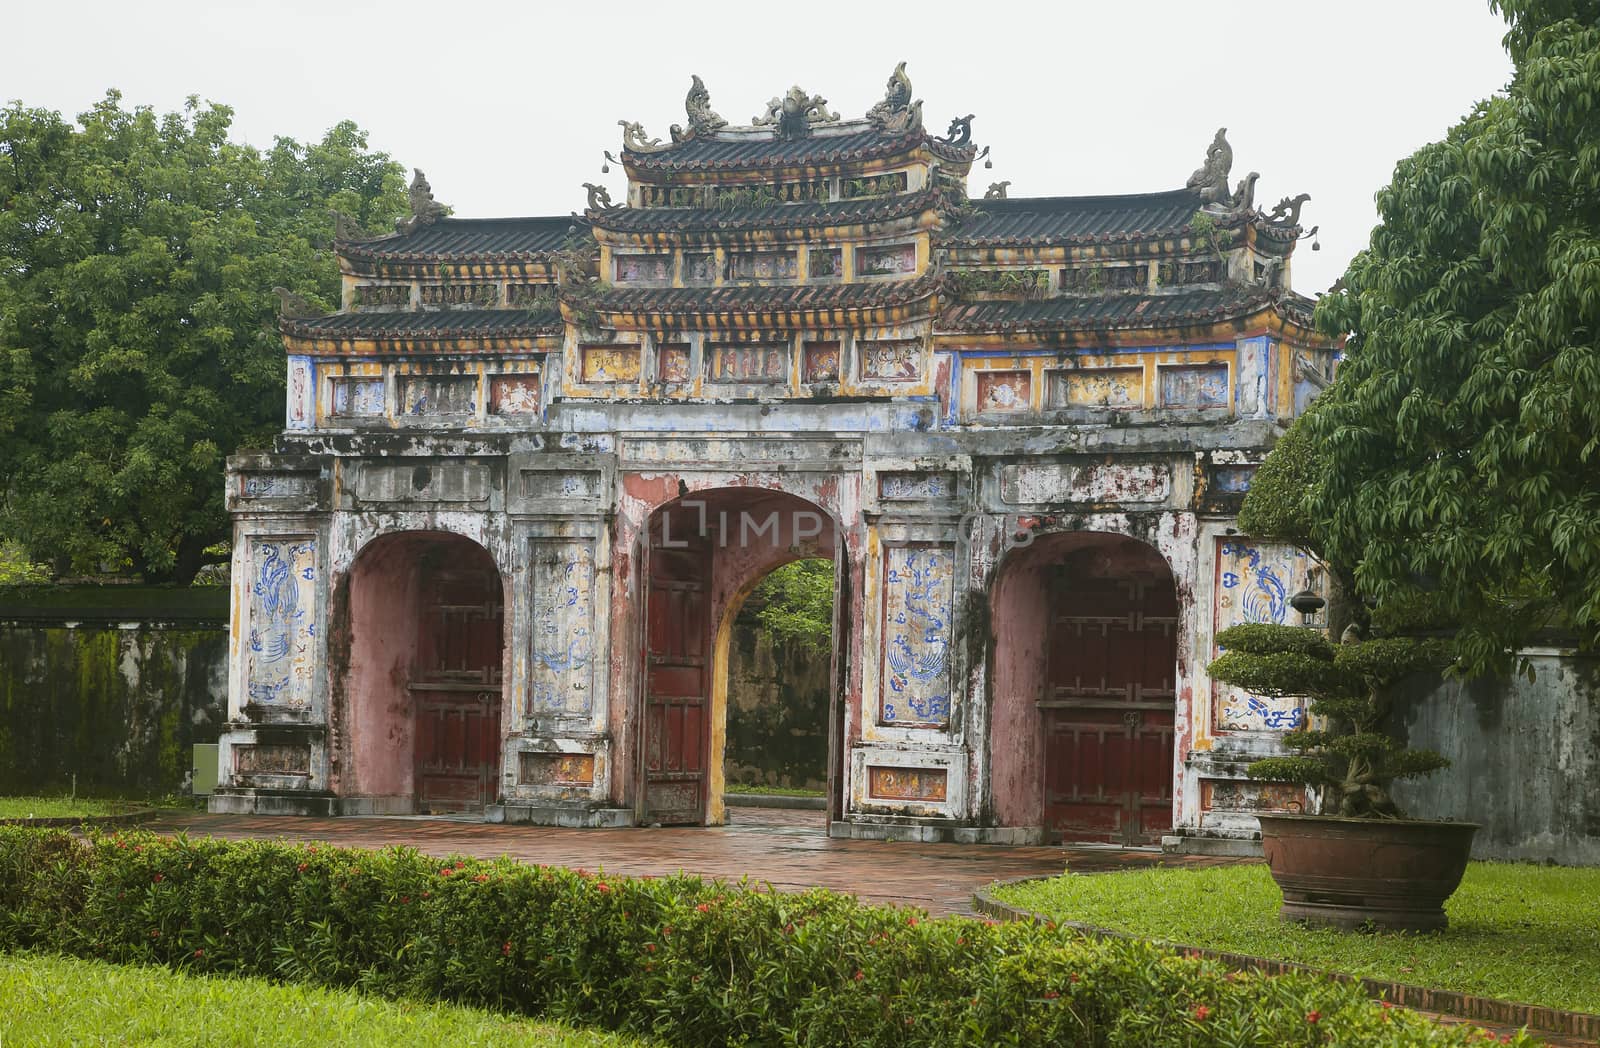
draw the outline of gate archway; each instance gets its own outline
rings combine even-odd
[[[706,490],[656,508],[648,525],[640,783],[640,817],[645,824],[718,824],[725,820],[723,803],[730,637],[739,610],[760,579],[779,566],[799,559],[822,558],[835,561],[835,641],[830,659],[829,681],[836,681],[845,602],[841,601],[841,560],[834,521],[821,507],[796,495],[765,489],[743,487]],[[828,790],[830,807],[837,809],[840,724],[838,696],[829,699],[828,738]]]
[[[1005,825],[1042,825],[1051,839],[1140,845],[1155,843],[1171,828],[1178,600],[1171,570],[1158,551],[1136,538],[1080,531],[1046,536],[1010,556],[994,594],[994,712],[991,728],[991,785],[998,819]]]

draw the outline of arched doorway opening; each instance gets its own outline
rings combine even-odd
[[[722,824],[726,817],[724,800],[730,669],[734,630],[741,610],[761,580],[773,570],[794,561],[820,558],[833,561],[833,638],[843,633],[842,565],[833,518],[814,503],[786,493],[754,488],[723,488],[685,496],[656,510],[649,521],[648,536],[639,817],[646,824]],[[814,656],[827,664],[826,777],[829,809],[838,811],[837,749],[842,729],[838,704],[839,650],[836,642]]]
[[[1046,536],[1011,554],[992,596],[994,632],[994,708],[991,726],[991,786],[997,820],[1006,825],[1042,825],[1051,840],[1153,845],[1171,827],[1178,600],[1171,569],[1156,549],[1134,538],[1082,531]]]
[[[349,661],[344,686],[352,777],[343,793],[359,799],[349,807],[374,811],[436,813],[479,811],[497,799],[500,774],[505,591],[491,554],[470,539],[442,532],[407,532],[382,536],[365,547],[349,574]]]

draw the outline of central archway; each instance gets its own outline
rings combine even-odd
[[[836,681],[840,602],[838,535],[833,518],[818,505],[790,493],[738,486],[688,494],[655,510],[648,529],[642,724],[643,745],[639,773],[642,819],[647,824],[719,824],[726,820],[723,795],[731,638],[736,618],[747,597],[769,572],[794,560],[819,558],[835,561],[835,636],[828,680]],[[830,804],[837,790],[838,704],[830,698],[828,775]]]
[[[1154,546],[1123,535],[1071,531],[1043,536],[1009,556],[991,599],[995,640],[993,718],[991,724],[991,785],[997,819],[1002,825],[1042,826],[1050,839],[1140,845],[1154,844],[1171,828],[1178,600],[1171,568]]]
[[[504,630],[503,581],[490,554],[476,542],[450,533],[417,531],[381,535],[361,551],[348,575],[348,663],[342,690],[349,736],[349,775],[342,782],[346,811],[401,813],[475,812],[496,801],[500,774]]]

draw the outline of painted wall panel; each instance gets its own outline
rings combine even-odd
[[[315,657],[317,564],[316,540],[310,536],[253,538],[250,557],[249,626],[245,676],[247,701],[252,704],[277,704],[306,707],[310,702]]]
[[[884,551],[884,646],[880,673],[882,682],[881,721],[901,725],[942,725],[950,719],[950,656],[955,554],[953,548],[926,546],[893,546]]]
[[[533,540],[530,551],[533,610],[532,660],[530,674],[529,711],[535,714],[589,715],[593,707],[593,587],[595,571],[593,550],[588,543],[560,540]]]
[[[1302,551],[1287,545],[1254,542],[1238,538],[1218,539],[1213,636],[1230,626],[1245,623],[1294,624],[1297,618],[1287,599],[1304,584],[1312,562]],[[1305,726],[1307,715],[1303,699],[1260,696],[1213,682],[1215,728],[1220,731],[1288,731]],[[1223,649],[1214,646],[1213,658]]]

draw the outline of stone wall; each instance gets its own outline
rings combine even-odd
[[[192,744],[216,741],[225,715],[227,688],[227,588],[201,587],[185,590],[117,586],[0,591],[0,790],[30,793],[65,788],[75,775],[79,792],[173,793],[182,790],[191,768]]]
[[[1452,767],[1419,780],[1396,784],[1395,796],[1407,813],[1420,818],[1451,818],[1481,823],[1472,854],[1476,858],[1600,865],[1600,661],[1543,650],[1528,653],[1535,679],[1423,682],[1413,687],[1399,717],[1408,745],[1434,749],[1453,759]]]
[[[829,652],[814,652],[798,644],[775,642],[756,617],[760,609],[759,596],[750,597],[734,622],[730,647],[725,769],[727,782],[823,790],[826,786],[828,747]]]

